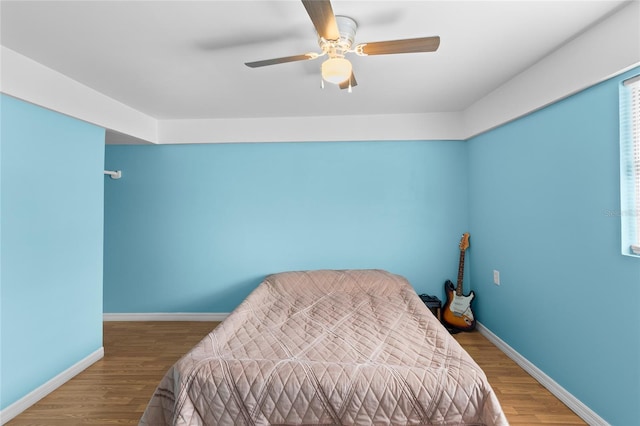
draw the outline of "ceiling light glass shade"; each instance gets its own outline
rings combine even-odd
[[[343,58],[331,58],[322,63],[322,75],[323,79],[330,83],[339,84],[345,81],[350,78],[352,71],[352,67],[351,63],[347,60]]]

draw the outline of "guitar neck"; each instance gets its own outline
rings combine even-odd
[[[456,290],[456,294],[460,297],[463,293],[463,282],[464,266],[465,252],[464,250],[460,250],[459,266]]]

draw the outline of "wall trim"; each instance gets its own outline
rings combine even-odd
[[[492,92],[486,95],[464,110],[466,140],[539,110],[634,68],[640,64],[640,38],[628,36],[632,34],[638,34],[637,28],[640,21],[640,2],[632,1],[623,6],[614,13],[549,54],[508,81],[504,82]],[[616,46],[616,49],[594,49],[593,45],[606,46]]]
[[[109,97],[95,90],[4,46],[0,46],[1,66],[0,92],[22,100],[78,119],[111,130],[145,141],[157,142],[158,136],[157,131],[158,123],[157,119]]]
[[[103,321],[186,321],[221,322],[230,314],[228,313],[103,313]]]
[[[216,119],[179,119],[159,120],[158,125],[159,144],[201,143],[241,143],[280,142],[332,142],[355,141],[440,140],[464,140],[466,136],[461,113],[453,112],[423,113],[331,116],[296,117],[242,118]],[[333,125],[325,126],[329,119]]]
[[[478,322],[476,327],[479,332],[536,380],[566,405],[587,423],[592,426],[609,426],[611,425],[578,399],[532,363],[483,325]]]
[[[0,411],[0,424],[5,424],[71,379],[96,362],[104,357],[104,346],[100,348],[75,364],[68,368],[26,395]]]

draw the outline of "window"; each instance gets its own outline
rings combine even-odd
[[[622,253],[627,255],[640,256],[640,74],[623,82],[620,89],[620,125],[621,179],[621,208],[620,215],[622,222]]]

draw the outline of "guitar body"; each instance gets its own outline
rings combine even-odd
[[[465,253],[469,246],[469,233],[464,233],[459,244],[460,254],[457,283],[456,287],[449,279],[445,283],[446,302],[441,314],[441,319],[443,324],[448,327],[450,332],[467,331],[471,331],[475,329],[476,321],[471,306],[472,301],[475,296],[473,290],[467,295],[463,295],[463,281]]]
[[[473,290],[467,295],[457,294],[453,283],[449,279],[445,283],[446,302],[441,314],[443,323],[448,327],[461,331],[471,331],[475,329],[476,321],[471,306],[472,301],[475,296]]]

